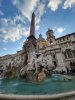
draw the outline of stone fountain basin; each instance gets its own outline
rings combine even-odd
[[[61,81],[58,82],[58,80],[60,78],[59,75],[56,76],[56,75],[55,76],[53,75],[52,79],[54,80],[52,82],[53,82],[50,86],[48,86],[51,83],[51,80],[50,80],[51,78],[49,78],[44,81],[45,84],[43,84],[42,83],[39,85],[39,84],[35,84],[35,86],[38,86],[34,90],[36,90],[40,86],[47,84],[47,86],[46,89],[51,89],[52,88],[53,90],[54,86],[57,87],[56,93],[53,94],[51,94],[47,92],[47,94],[41,94],[41,92],[39,92],[39,94],[38,93],[36,94],[36,91],[32,91],[35,92],[35,95],[34,94],[31,94],[29,93],[29,94],[23,94],[21,95],[21,92],[17,95],[12,93],[16,93],[14,91],[11,92],[10,90],[14,89],[11,87],[8,88],[8,87],[10,84],[7,84],[7,91],[3,93],[3,88],[2,88],[2,91],[0,92],[1,94],[0,94],[0,100],[75,100],[75,90],[74,90],[74,87],[72,87],[73,84],[75,84],[75,80],[72,85],[70,86],[70,88],[69,87],[66,93],[65,91],[62,91],[62,94],[61,91],[59,91],[59,93],[57,92],[57,90],[61,90],[62,88],[65,88],[65,87],[61,87],[61,85],[59,86],[59,84],[64,83],[68,84],[68,82],[69,82],[70,85],[72,81],[66,81],[65,82],[61,80]],[[16,84],[16,80],[11,83],[13,83],[12,85],[14,87],[18,86],[18,87],[21,87],[21,85],[18,84]],[[28,87],[27,86],[29,86],[29,84],[30,84],[30,86],[31,86],[31,83],[28,83],[28,84],[26,82],[27,86],[26,86],[24,91],[26,90],[26,87],[27,87],[28,90]],[[4,83],[4,86],[6,86],[5,84],[5,80],[2,82],[2,84]],[[53,83],[57,83],[57,85],[56,86],[55,85],[53,85]],[[22,80],[23,83],[22,85],[24,84],[25,85],[25,81],[24,82]],[[73,90],[70,90],[70,88],[73,88]],[[10,81],[7,82],[6,83],[10,83]],[[42,90],[44,92],[43,87]],[[30,90],[29,91],[31,90],[31,87],[30,87]],[[15,83],[16,85],[13,85]],[[52,88],[52,85],[53,85],[53,88]],[[19,92],[18,89],[17,92]],[[57,79],[56,81],[55,79]],[[32,86],[34,86],[33,84]],[[51,88],[49,88],[49,87],[51,87]],[[17,80],[17,81],[19,81]],[[21,82],[21,80],[20,81]],[[62,84],[62,85],[64,85]],[[2,85],[1,86],[2,87]],[[22,89],[24,89],[22,88]],[[58,77],[57,77],[58,76]],[[57,77],[57,78],[56,77]],[[14,83],[13,82],[14,82]],[[69,86],[69,85],[68,86]],[[58,86],[58,87],[57,86]],[[47,88],[48,87],[48,88]],[[52,91],[52,90],[51,90]],[[6,94],[7,93],[7,94]],[[40,94],[41,94],[41,95]]]
[[[72,92],[66,92],[52,95],[20,95],[6,94],[0,94],[0,100],[75,100],[75,91],[70,91]]]

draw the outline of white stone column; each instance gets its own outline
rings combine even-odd
[[[51,55],[47,55],[47,64],[49,65],[53,65],[52,60],[52,59]]]
[[[59,66],[63,66],[64,68],[65,65],[64,58],[62,53],[56,53],[56,56],[58,63]]]

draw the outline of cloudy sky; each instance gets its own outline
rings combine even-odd
[[[46,32],[48,28],[50,28],[54,30],[54,34],[56,38],[62,36],[66,34],[71,34],[69,33],[75,32],[75,0],[0,0],[0,56],[8,54],[15,53],[17,51],[22,49],[23,40],[24,42],[29,34],[30,26],[31,16],[32,12],[35,12],[36,20],[36,29],[35,36],[38,37],[40,33],[42,34],[45,39],[46,37]]]

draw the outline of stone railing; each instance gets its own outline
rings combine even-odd
[[[61,94],[48,95],[20,95],[6,94],[0,94],[0,100],[75,100],[75,91],[71,91],[73,92],[59,93]]]

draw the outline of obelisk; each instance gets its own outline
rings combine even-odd
[[[35,15],[33,11],[32,16],[30,29],[30,36],[34,35],[33,36],[36,34],[35,33]]]
[[[29,45],[34,45],[36,48],[36,44],[35,31],[35,15],[33,11],[31,21],[30,31],[30,34],[28,38],[27,37]]]

